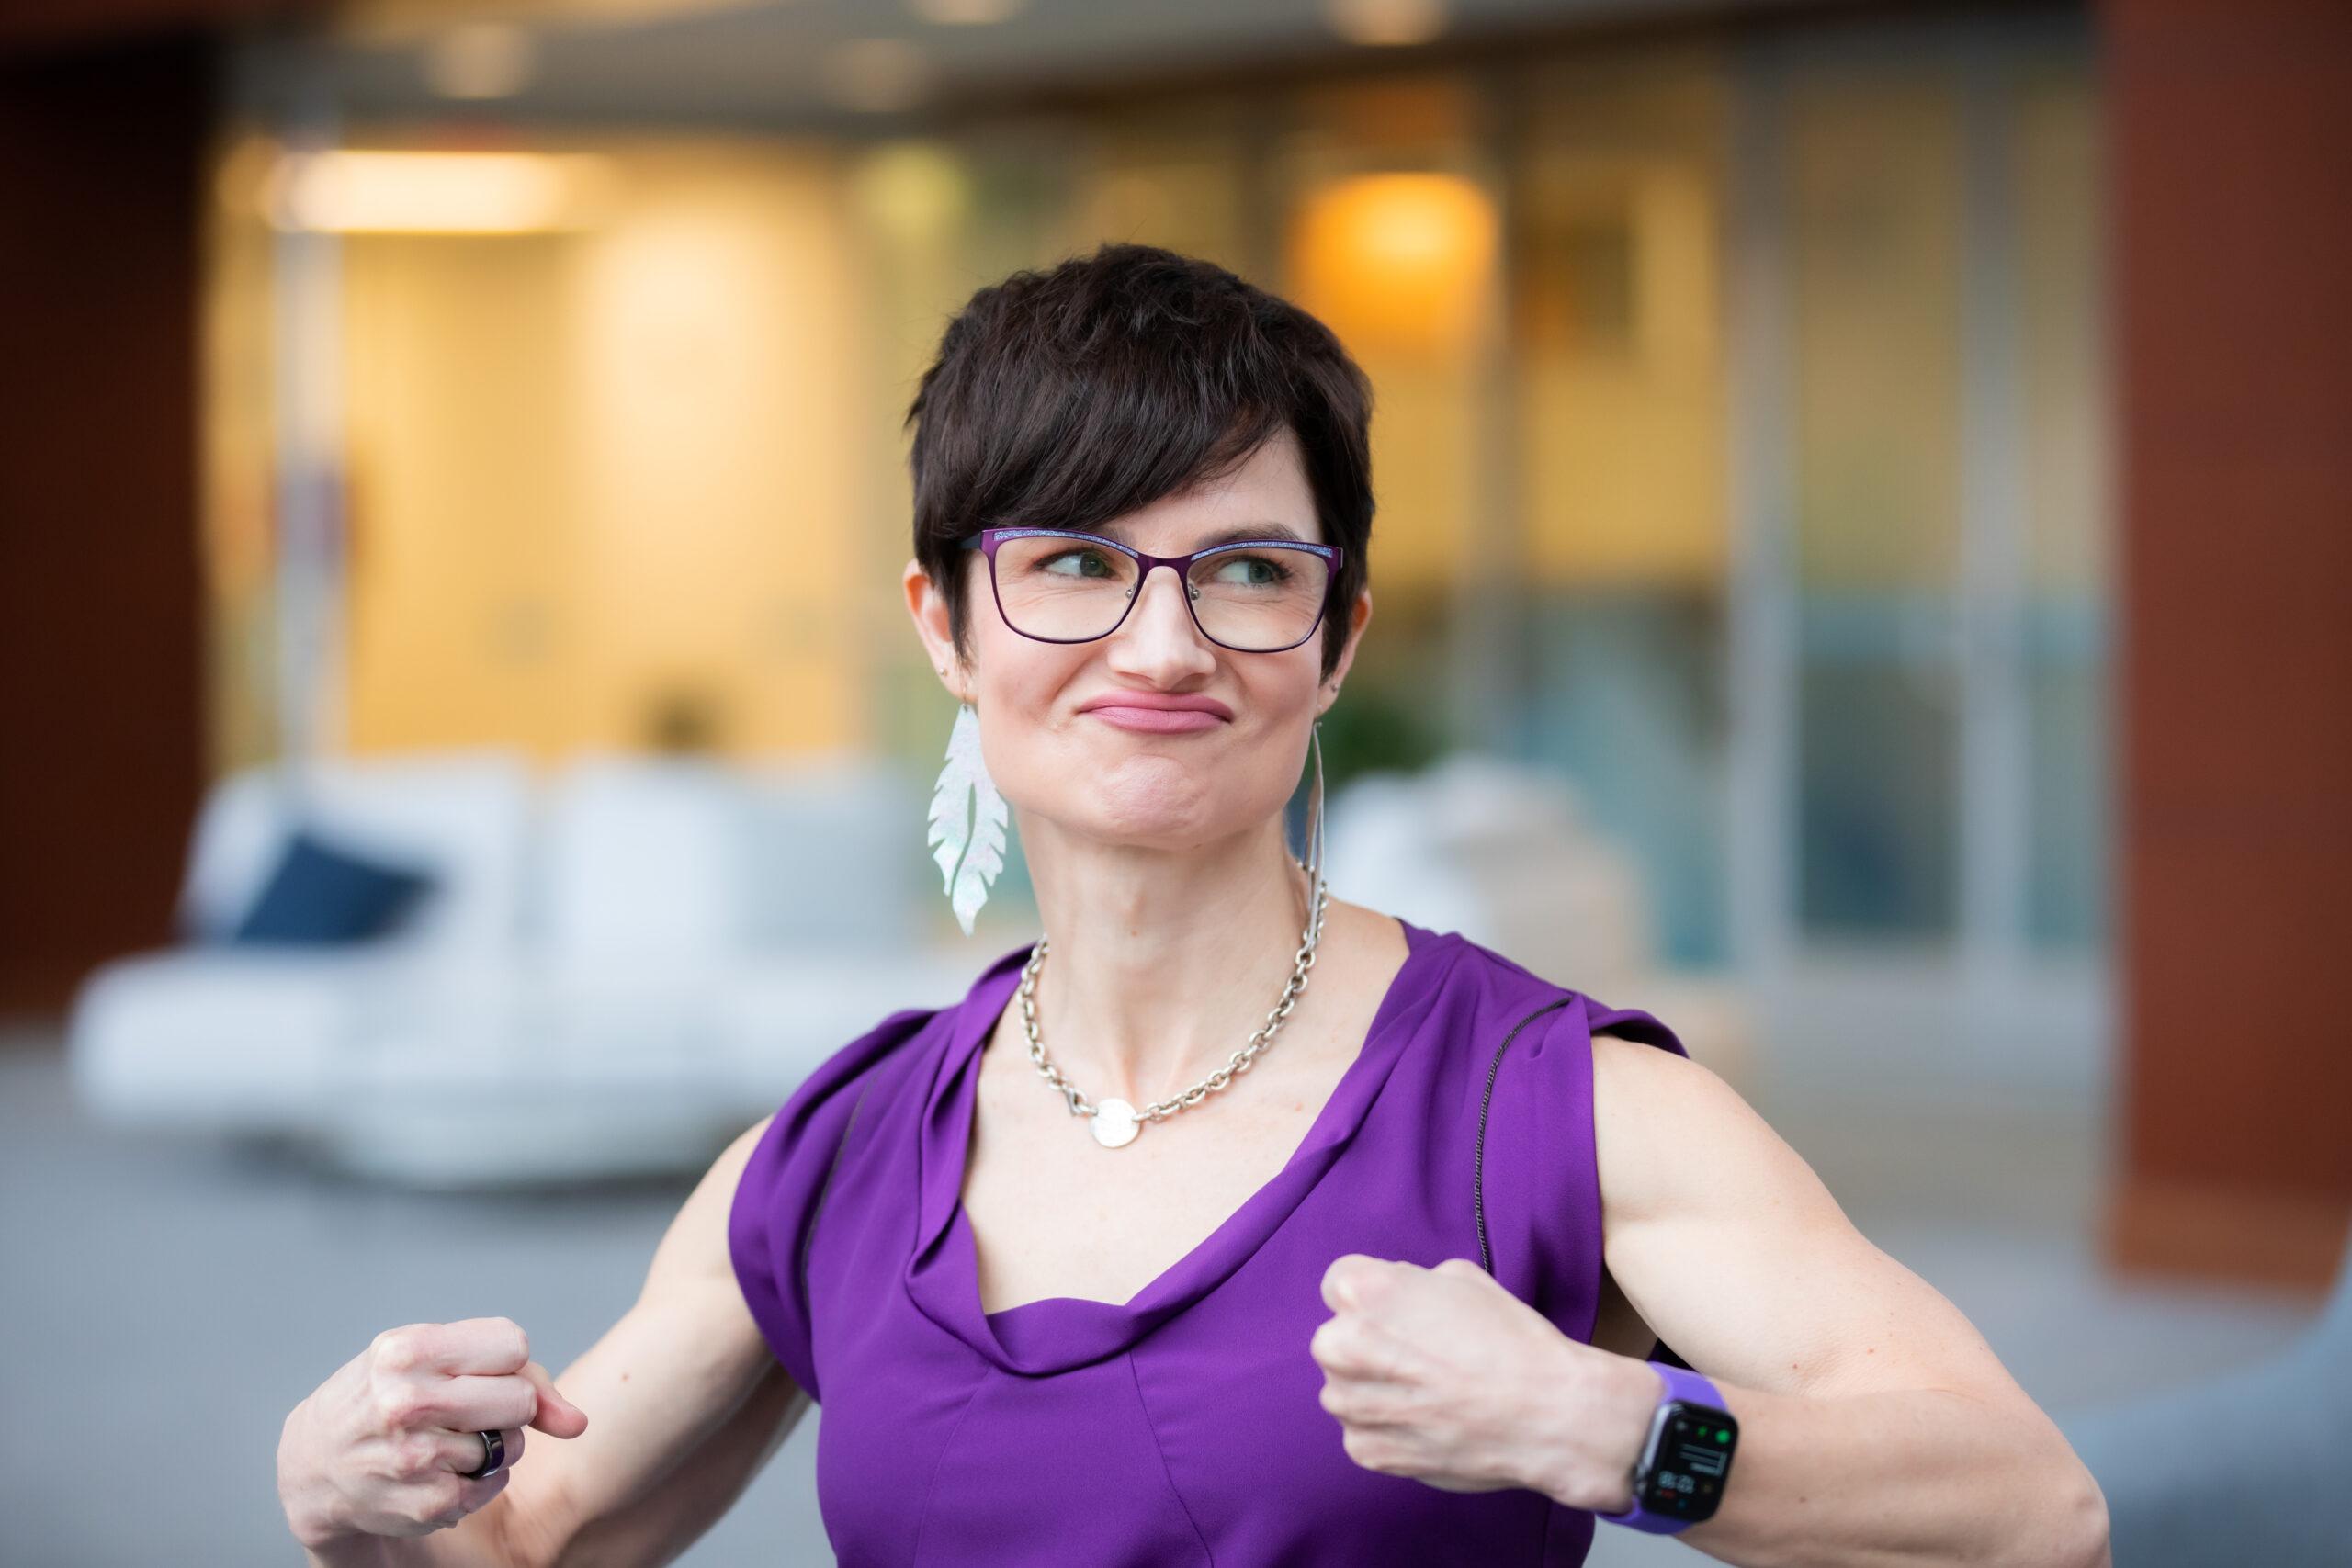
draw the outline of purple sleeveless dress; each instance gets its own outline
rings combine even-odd
[[[1324,1379],[1307,1341],[1329,1314],[1318,1287],[1330,1260],[1351,1251],[1427,1265],[1481,1255],[1472,1194],[1480,1108],[1494,1071],[1484,1155],[1485,1221],[1497,1279],[1569,1337],[1590,1341],[1603,1258],[1591,1105],[1590,1034],[1609,1032],[1682,1053],[1675,1034],[1646,1011],[1613,1009],[1548,982],[1465,937],[1403,923],[1410,953],[1378,1008],[1365,1042],[1287,1165],[1205,1239],[1125,1304],[1057,1296],[985,1314],[978,1304],[975,1244],[959,1200],[982,1043],[1015,991],[1027,944],[990,964],[956,1007],[897,1011],[832,1056],[790,1096],[753,1150],[732,1201],[731,1262],[752,1315],[782,1364],[821,1404],[816,1472],[822,1522],[842,1564],[1350,1565],[1419,1563],[1578,1564],[1587,1556],[1595,1519],[1530,1489],[1457,1494],[1357,1466],[1317,1395]],[[1567,998],[1522,1030],[1493,1068],[1506,1034],[1539,1005]]]

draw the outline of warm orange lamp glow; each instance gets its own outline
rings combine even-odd
[[[1442,355],[1467,347],[1484,310],[1497,250],[1498,220],[1491,199],[1470,180],[1452,175],[1394,173],[1347,177],[1326,186],[1306,199],[1291,234],[1290,276],[1296,299],[1354,347],[1382,347]]]

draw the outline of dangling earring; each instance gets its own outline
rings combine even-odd
[[[1321,721],[1318,717],[1314,723],[1310,733],[1315,773],[1309,796],[1305,833],[1306,858],[1299,863],[1307,874],[1310,914],[1310,925],[1319,925],[1318,901],[1323,894],[1322,872],[1324,842],[1324,773],[1320,739]]]
[[[976,709],[967,702],[960,704],[929,809],[928,842],[936,846],[933,858],[941,867],[951,906],[967,936],[973,932],[975,917],[987,899],[989,881],[1002,870],[1008,816],[1007,806],[988,774],[983,760]]]

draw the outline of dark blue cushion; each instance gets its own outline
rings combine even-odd
[[[297,828],[287,841],[279,861],[257,900],[229,940],[239,944],[321,944],[361,942],[388,932],[401,921],[435,881],[428,872],[383,863],[325,841],[305,828]]]

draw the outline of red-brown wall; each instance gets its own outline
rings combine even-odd
[[[2108,0],[2102,9],[2111,147],[2121,479],[2122,938],[2118,953],[2124,1017],[2122,1168],[2109,1233],[2114,1259],[2128,1267],[2319,1284],[2335,1268],[2352,1216],[2352,7],[2338,0]]]
[[[292,19],[324,8],[321,0],[13,0],[0,9],[0,54],[26,57],[36,52],[87,50],[108,42],[141,40],[279,17]]]
[[[90,966],[107,956],[164,942],[203,769],[197,451],[198,180],[209,110],[210,48],[191,38],[0,61],[0,1012],[56,1010]]]

